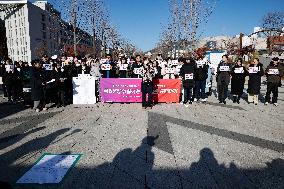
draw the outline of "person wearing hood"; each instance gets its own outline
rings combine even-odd
[[[240,99],[243,93],[245,81],[245,77],[249,74],[248,73],[244,66],[243,67],[242,58],[239,58],[236,63],[233,67],[231,71],[231,77],[232,75],[231,82],[231,93],[233,96],[233,103],[240,103]]]
[[[187,60],[184,57],[183,60],[182,60],[184,64],[182,66],[180,70],[180,76],[182,79],[184,99],[183,104],[187,107],[188,107],[187,103],[192,104],[192,97],[193,89],[195,85],[194,79],[195,75],[195,62],[193,59]]]
[[[226,104],[226,99],[228,96],[228,86],[230,82],[230,76],[231,64],[228,63],[228,55],[224,55],[222,56],[222,60],[219,64],[217,68],[217,77],[216,75],[217,85],[218,95],[219,103],[223,103]]]
[[[249,71],[248,69],[249,74],[248,89],[247,88],[248,96],[248,103],[254,103],[256,106],[258,103],[258,97],[260,93],[261,85],[261,78],[264,74],[263,65],[260,63],[258,58],[255,58],[252,63],[252,64],[249,65]]]
[[[272,102],[275,106],[278,106],[277,102],[278,98],[278,89],[280,80],[284,73],[283,67],[279,64],[279,58],[275,57],[276,58],[273,58],[271,63],[267,66],[265,73],[266,73],[267,81],[267,90],[265,98],[265,105],[268,105],[270,102],[270,98],[271,92],[273,93]]]

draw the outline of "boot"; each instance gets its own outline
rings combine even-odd
[[[236,103],[237,101],[237,96],[233,96],[233,103]]]
[[[238,96],[237,99],[237,103],[240,104],[240,98],[242,97]]]

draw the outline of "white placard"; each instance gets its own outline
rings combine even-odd
[[[67,57],[67,59],[70,63],[71,62],[75,59],[72,57]]]
[[[167,74],[174,74],[175,72],[175,68],[165,68],[166,75]]]
[[[203,61],[197,61],[196,64],[197,64],[197,68],[202,68],[204,66],[205,62]]]
[[[55,60],[59,57],[57,55],[53,55],[51,58],[51,59]]]
[[[241,68],[236,68],[234,69],[234,73],[244,73],[244,71],[243,67],[239,67]]]
[[[44,69],[49,71],[52,70],[52,65],[50,64],[43,64],[43,67],[46,68]]]
[[[143,70],[142,66],[141,68],[134,68],[133,73],[134,71],[134,74],[138,75],[142,75],[143,71]]]
[[[221,71],[225,72],[230,71],[230,67],[228,66],[220,66],[220,71]]]
[[[47,154],[42,157],[36,164],[17,181],[17,184],[57,184],[61,182],[70,168],[72,168],[79,159],[81,155],[51,155]]]
[[[271,75],[279,75],[279,70],[277,69],[269,69],[268,74]]]
[[[193,80],[193,78],[194,74],[192,73],[190,74],[185,74],[185,80]]]
[[[178,65],[178,60],[172,60],[171,63],[172,66],[174,66]]]
[[[8,72],[13,71],[14,67],[13,65],[5,65],[6,72]]]
[[[111,65],[109,64],[102,64],[101,67],[102,70],[107,71],[111,70]]]
[[[120,64],[119,66],[119,70],[126,71],[128,67],[128,64]]]
[[[0,84],[3,84],[3,81],[1,76],[0,79]]]
[[[102,64],[108,61],[107,59],[101,59],[100,62]]]
[[[258,73],[260,71],[259,67],[249,67],[249,73]]]
[[[31,91],[31,88],[23,88],[23,92],[28,93],[32,92]]]
[[[96,78],[94,77],[74,77],[73,80],[73,104],[81,105],[84,104],[95,104],[96,102]]]
[[[93,77],[89,74],[78,74],[78,77]]]

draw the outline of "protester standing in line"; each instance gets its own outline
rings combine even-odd
[[[196,65],[195,69],[195,94],[194,101],[196,101],[200,100],[202,102],[206,102],[207,100],[206,94],[205,91],[206,85],[206,81],[208,77],[208,72],[209,66],[204,62],[202,62],[202,59],[194,64]]]
[[[283,59],[279,59],[279,61],[278,62],[281,68],[284,69],[284,60]],[[282,85],[282,78],[280,78],[279,87],[283,86]]]
[[[135,74],[134,71],[135,69],[142,68],[143,66],[142,60],[140,55],[136,55],[135,60],[136,61],[132,64],[131,69],[132,74],[132,78],[141,78],[141,75],[139,74]]]
[[[222,56],[222,60],[219,64],[217,68],[217,73],[216,77],[217,81],[217,86],[219,103],[223,103],[226,104],[226,99],[228,96],[228,86],[230,82],[230,75],[231,65],[228,61],[228,55],[224,55]]]
[[[143,68],[142,86],[142,105],[143,109],[152,108],[152,102],[153,84],[153,78],[155,75],[155,70],[151,62],[147,59],[144,61]],[[147,100],[147,96],[148,94],[148,98]]]
[[[254,103],[256,106],[258,103],[258,97],[260,93],[261,85],[261,78],[264,74],[263,65],[260,63],[258,58],[255,58],[252,63],[252,64],[249,65],[249,71],[248,69],[249,74],[248,89],[247,88],[248,96],[248,103]]]
[[[244,88],[245,78],[248,74],[247,70],[246,69],[243,65],[242,60],[242,58],[239,58],[236,63],[233,67],[231,71],[231,77],[232,75],[231,82],[231,93],[233,96],[233,103],[240,103],[240,99],[243,93]]]
[[[192,104],[192,97],[193,89],[195,85],[194,79],[195,75],[195,62],[192,58],[190,61],[187,61],[184,57],[182,61],[184,63],[181,68],[180,71],[180,75],[182,79],[183,89],[184,93],[184,99],[183,104],[187,107],[188,107],[187,103]]]
[[[278,106],[277,99],[278,101],[278,90],[279,84],[284,73],[283,67],[279,64],[279,58],[275,57],[276,58],[273,58],[271,63],[268,66],[265,71],[267,79],[267,90],[265,100],[265,105],[268,105],[270,102],[270,96],[271,92],[273,93],[272,102],[275,106]]]
[[[38,61],[40,60],[35,60],[34,63],[34,65],[31,72],[31,98],[33,102],[34,100],[34,109],[38,112],[39,112],[41,108],[41,104],[43,99],[43,86],[45,85],[44,80],[44,69],[43,71],[42,64]]]
[[[16,85],[17,77],[15,73],[15,69],[13,65],[11,64],[6,65],[11,67],[9,68],[7,68],[5,73],[4,76],[4,83],[6,87],[8,99],[8,102],[11,103],[11,104],[16,102]]]
[[[118,67],[118,72],[119,78],[127,78],[128,76],[128,74],[129,66],[127,62],[127,58],[123,56],[122,58],[121,56],[121,59],[120,63],[116,66]]]
[[[100,67],[101,68],[102,78],[115,78],[116,66],[112,59],[112,56],[110,55],[106,55],[106,62],[102,63]],[[104,70],[104,67],[105,65],[109,65],[110,67],[110,69],[108,70]]]

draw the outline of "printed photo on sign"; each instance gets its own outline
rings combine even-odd
[[[101,67],[102,70],[107,71],[111,70],[111,65],[109,64],[102,64]]]
[[[185,80],[192,80],[193,78],[193,73],[189,74],[185,74]]]
[[[128,64],[120,64],[119,66],[119,70],[127,70],[128,66]]]
[[[243,67],[239,68],[235,68],[234,72],[237,73],[244,73]]]
[[[220,71],[229,71],[230,70],[229,66],[220,66]]]
[[[134,68],[133,73],[134,71],[134,74],[138,75],[142,75],[143,71],[143,68]]]
[[[166,68],[165,70],[166,74],[174,74],[175,73],[175,69],[173,68]]]
[[[259,71],[259,67],[249,67],[249,73],[258,73]]]
[[[268,74],[273,75],[278,75],[279,74],[279,70],[277,69],[269,69],[269,70]]]
[[[50,64],[43,64],[43,68],[44,66],[45,70],[50,70],[48,71],[52,70],[52,65]]]

